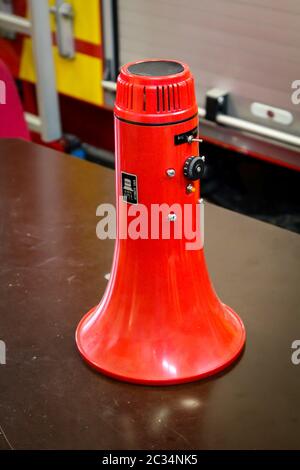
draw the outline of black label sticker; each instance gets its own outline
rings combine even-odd
[[[137,180],[137,176],[129,173],[121,172],[122,182],[122,192],[123,200],[128,203],[131,204],[138,204],[138,195]]]

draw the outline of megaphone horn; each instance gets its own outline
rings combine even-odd
[[[214,374],[231,364],[241,352],[245,342],[245,329],[241,320],[234,311],[219,300],[210,281],[205,262],[202,243],[197,249],[187,249],[188,237],[183,233],[181,237],[176,237],[175,228],[181,223],[174,212],[170,212],[167,219],[174,229],[168,238],[164,238],[160,227],[157,237],[121,237],[117,234],[112,270],[106,291],[99,305],[86,314],[79,324],[76,333],[76,342],[82,357],[95,369],[114,378],[131,382],[154,385],[173,384],[195,380]],[[117,209],[117,228],[133,206],[143,205],[151,213],[151,206],[166,204],[170,207],[176,203],[182,210],[186,206],[192,207],[193,217],[200,212],[199,191],[199,180],[203,175],[204,161],[198,154],[198,116],[193,77],[187,65],[174,60],[145,60],[123,66],[118,78],[115,108],[116,195],[121,201]],[[204,226],[200,219],[201,231]]]

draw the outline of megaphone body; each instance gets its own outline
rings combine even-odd
[[[209,278],[203,250],[203,204],[200,195],[199,180],[203,172],[203,162],[198,155],[198,117],[193,78],[188,66],[176,61],[149,60],[125,65],[118,78],[115,111],[116,193],[117,205],[117,234],[111,275],[104,295],[100,303],[83,317],[76,331],[76,342],[82,356],[92,367],[105,374],[124,381],[154,385],[174,384],[196,380],[218,372],[231,364],[242,351],[245,341],[245,330],[242,321],[234,311],[219,300]],[[135,233],[129,228],[133,213],[140,215],[139,222],[133,220]],[[191,239],[190,233],[195,233],[195,241]]]

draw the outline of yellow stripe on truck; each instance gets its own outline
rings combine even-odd
[[[103,105],[103,93],[101,85],[102,69],[102,62],[100,59],[80,53],[76,53],[76,58],[73,60],[67,60],[61,57],[56,46],[53,46],[53,51],[55,63],[56,71],[57,88],[59,92],[69,96],[89,102],[96,105]],[[26,38],[23,42],[23,50],[20,68],[20,79],[26,80],[35,83],[36,79],[33,63],[32,42],[30,38]]]

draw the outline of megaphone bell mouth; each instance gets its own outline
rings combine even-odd
[[[221,302],[215,292],[207,271],[202,243],[197,249],[187,249],[187,237],[176,238],[173,231],[168,239],[163,238],[161,228],[156,237],[121,238],[117,233],[112,270],[105,293],[100,303],[83,317],[76,330],[76,342],[82,356],[92,367],[105,374],[124,381],[153,385],[165,385],[193,381],[216,373],[228,366],[240,355],[245,342],[245,328],[240,318],[232,309]],[[184,208],[187,204],[193,209],[192,213],[195,220],[204,206],[200,202],[200,182],[204,169],[204,158],[199,155],[198,116],[193,75],[187,65],[175,60],[150,59],[127,64],[122,67],[117,82],[117,90],[115,106],[116,198],[121,201],[117,211],[117,227],[121,226],[131,210],[143,206],[151,212],[153,205]],[[164,220],[177,229],[181,221],[171,208]]]

